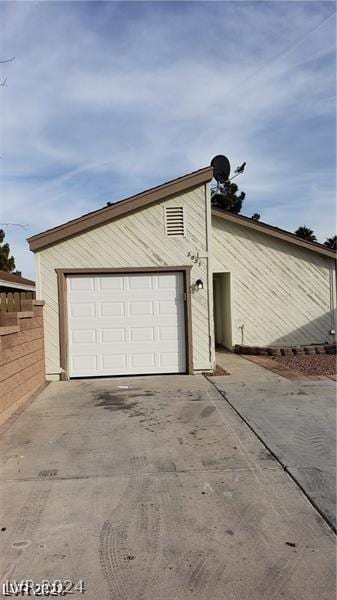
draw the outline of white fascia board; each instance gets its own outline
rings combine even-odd
[[[23,284],[12,282],[10,282],[6,280],[1,280],[0,278],[0,287],[2,287],[20,289],[23,291],[30,291],[35,292],[35,286],[34,286]]]

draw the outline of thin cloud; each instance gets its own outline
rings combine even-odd
[[[247,170],[238,182],[247,195],[244,206],[244,213],[260,212],[264,220],[292,230],[304,222],[313,227],[321,240],[332,233],[332,216],[335,210],[335,5],[329,2],[305,3],[301,2],[149,3],[14,3],[1,3],[0,10],[4,24],[2,53],[17,59],[0,70],[8,79],[7,88],[1,88],[1,120],[2,222],[29,222],[29,235],[164,181],[208,164],[213,155],[222,152],[229,154],[233,167],[247,160]],[[32,261],[22,231],[10,227],[7,232],[19,267],[32,276]]]

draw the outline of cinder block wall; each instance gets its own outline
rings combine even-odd
[[[43,319],[43,308],[44,302],[39,300],[24,300],[22,304],[22,311],[15,313],[1,313],[0,318],[0,426],[10,417],[40,388],[45,384],[44,340]]]

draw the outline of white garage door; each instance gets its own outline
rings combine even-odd
[[[92,276],[72,276],[67,278],[68,327],[69,335],[69,377],[135,374],[168,373],[186,372],[184,296],[183,273],[158,273],[120,274]]]

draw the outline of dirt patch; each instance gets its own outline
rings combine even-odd
[[[331,376],[336,374],[336,356],[324,354],[325,355],[293,355],[277,357],[272,359],[275,364],[280,364],[286,367],[303,373],[308,376],[318,376],[320,375]]]

